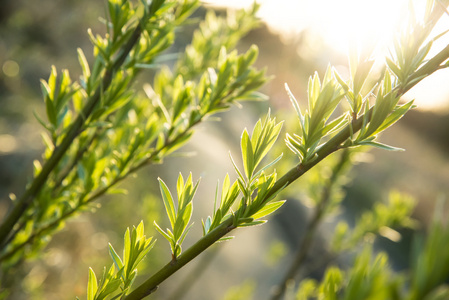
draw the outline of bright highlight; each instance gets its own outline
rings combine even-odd
[[[341,0],[337,1],[333,0],[258,0],[261,5],[259,16],[274,30],[288,39],[293,37],[305,29],[312,35],[316,35],[322,38],[323,42],[339,53],[347,54],[350,47],[356,46],[363,49],[374,49],[373,55],[379,59],[389,55],[388,49],[400,32],[401,28],[409,9],[409,0]],[[433,83],[438,82],[438,88],[426,85],[426,80],[406,94],[410,98],[416,98],[415,102],[420,108],[433,109],[444,106],[449,107],[449,85],[440,83],[449,81],[449,71],[443,70],[434,75],[438,80]],[[215,5],[240,8],[249,6],[255,1],[251,0],[209,0],[203,2]],[[412,1],[415,13],[419,20],[424,14],[425,8],[425,1],[416,1]],[[445,15],[436,27],[436,34],[441,33],[443,29],[449,27],[449,18]],[[449,41],[449,37],[443,37],[438,43],[446,45]]]

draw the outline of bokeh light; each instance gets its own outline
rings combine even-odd
[[[12,60],[8,60],[4,62],[2,68],[3,73],[8,77],[15,77],[19,75],[20,68],[17,62],[16,62]]]

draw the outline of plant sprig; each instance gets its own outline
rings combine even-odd
[[[293,151],[300,159],[300,163],[277,180],[274,172],[271,176],[261,175],[260,196],[257,200],[261,203],[268,199],[272,199],[278,193],[300,177],[322,160],[339,149],[350,147],[359,146],[353,142],[354,134],[361,130],[361,141],[370,138],[389,127],[409,110],[412,105],[403,107],[397,105],[397,100],[413,86],[417,84],[423,78],[417,74],[424,73],[428,75],[442,68],[449,57],[449,47],[447,47],[428,61],[423,63],[410,77],[418,78],[404,88],[394,80],[395,84],[389,79],[389,74],[384,77],[382,89],[372,108],[366,101],[363,114],[341,125],[345,118],[338,122],[329,122],[334,125],[328,130],[322,131],[316,124],[326,124],[327,119],[339,103],[335,98],[341,100],[349,90],[349,85],[342,86],[339,80],[328,70],[324,82],[331,82],[326,89],[322,88],[317,79],[312,79],[309,88],[309,94],[316,103],[309,105],[309,111],[303,115],[294,97],[291,97],[299,119],[301,136],[297,135],[297,144],[290,143],[292,139],[287,139]],[[204,236],[179,256],[176,265],[168,264],[128,295],[128,299],[138,299],[149,294],[149,290],[157,286],[184,265],[241,224],[255,225],[260,223],[252,221],[250,210],[251,204],[255,202],[250,196],[249,191],[253,190],[252,186],[248,184],[253,170],[251,160],[254,156],[248,158],[248,153],[254,153],[249,146],[254,147],[247,134],[242,134],[242,144],[247,149],[242,149],[245,168],[245,178],[236,166],[235,168],[239,178],[237,182],[242,193],[242,199],[238,208],[229,218],[224,218],[216,227],[212,228],[207,224],[213,224],[212,217],[205,220],[203,227]],[[328,107],[324,106],[324,112],[319,109],[321,105],[315,106],[319,98],[319,103],[327,103]],[[307,144],[303,136],[307,137],[314,144]],[[231,185],[226,184],[224,190],[228,191]],[[332,128],[337,128],[332,134],[328,134]],[[313,119],[314,114],[322,118]],[[320,143],[323,137],[328,137],[325,141]],[[307,127],[305,119],[306,115],[308,119]],[[310,123],[317,127],[310,127]],[[256,193],[254,200],[260,193]],[[224,203],[228,203],[225,196]]]
[[[172,253],[172,258],[175,262],[177,258],[181,253],[183,251],[181,246],[189,230],[193,224],[189,225],[193,210],[193,206],[192,201],[198,187],[199,181],[193,185],[192,174],[190,174],[186,182],[184,184],[184,180],[181,173],[178,178],[177,187],[177,207],[175,204],[172,196],[166,184],[159,178],[159,182],[164,205],[172,228],[165,231],[155,222],[156,229],[169,241]]]
[[[147,239],[144,233],[144,225],[142,221],[137,227],[133,227],[132,232],[127,228],[124,237],[124,244],[123,259],[119,256],[111,244],[109,244],[109,252],[114,264],[108,270],[104,269],[102,277],[99,283],[93,269],[89,267],[89,274],[87,292],[87,300],[100,300],[107,299],[112,296],[110,299],[122,299],[128,292],[137,276],[137,267],[142,260],[154,246],[155,242],[151,237]]]
[[[141,7],[115,1],[108,4],[110,13],[108,21],[110,31],[106,36],[93,38],[96,58],[91,68],[80,48],[78,54],[82,72],[80,81],[68,86],[68,72],[64,71],[60,77],[53,68],[48,83],[43,81],[44,97],[48,107],[48,120],[55,120],[51,115],[56,115],[56,126],[38,119],[51,135],[43,135],[46,146],[44,157],[49,158],[75,116],[79,113],[85,123],[79,133],[54,169],[47,178],[47,183],[39,193],[30,212],[19,220],[20,224],[9,237],[8,247],[1,252],[0,260],[16,261],[22,256],[37,250],[45,244],[35,242],[63,227],[64,221],[80,212],[95,208],[94,202],[102,195],[125,192],[115,187],[122,181],[146,165],[159,162],[185,144],[193,134],[193,127],[215,113],[241,100],[263,99],[255,90],[267,80],[261,72],[252,67],[257,55],[257,48],[253,47],[245,54],[229,53],[220,45],[207,43],[207,39],[219,40],[231,33],[235,38],[225,45],[231,49],[243,34],[258,24],[254,15],[257,10],[255,5],[249,12],[242,10],[226,19],[219,17],[209,17],[200,26],[199,34],[194,34],[189,56],[197,53],[196,59],[204,59],[200,66],[191,74],[185,56],[181,56],[173,73],[163,69],[155,75],[153,90],[148,84],[144,90],[150,91],[146,97],[131,91],[130,86],[136,76],[145,67],[149,67],[172,42],[174,30],[185,23],[187,16],[197,7],[197,1],[171,1],[165,5],[142,34],[141,42],[124,61],[124,65],[111,82],[108,90],[101,94],[101,101],[90,117],[82,111],[86,97],[100,88],[106,54],[119,50],[113,43],[123,43],[128,31],[139,20],[135,17],[143,12]],[[229,84],[220,92],[210,95],[203,92],[199,99],[200,90],[216,89],[217,79]],[[200,51],[216,54],[215,60],[199,56]],[[35,175],[41,174],[43,166],[36,160],[35,165]],[[240,31],[234,27],[237,23],[247,29]],[[48,100],[50,94],[58,99],[54,101]],[[217,66],[218,54],[223,67]],[[21,232],[22,228],[32,228],[32,231]],[[154,1],[152,10],[158,7]],[[123,26],[121,33],[116,30]],[[114,25],[115,21],[123,25]],[[203,35],[207,27],[208,33]]]

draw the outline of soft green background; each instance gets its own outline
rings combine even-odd
[[[305,32],[294,40],[284,41],[263,26],[241,41],[240,48],[245,51],[252,43],[258,44],[260,51],[258,66],[268,66],[268,74],[276,76],[262,90],[272,98],[269,103],[250,103],[221,115],[223,121],[203,123],[183,152],[196,153],[191,157],[171,157],[162,165],[150,167],[140,172],[137,179],[129,179],[122,185],[130,190],[130,194],[105,198],[100,201],[102,208],[94,213],[86,213],[71,220],[63,231],[57,234],[41,255],[17,270],[17,283],[14,287],[12,299],[72,299],[76,296],[85,297],[88,267],[92,266],[97,273],[111,264],[106,243],[111,242],[117,249],[121,249],[122,236],[126,228],[145,220],[147,235],[154,235],[159,241],[147,260],[148,267],[140,275],[150,274],[170,259],[169,246],[155,231],[152,225],[153,219],[163,224],[165,220],[158,215],[162,205],[159,197],[157,177],[161,177],[173,190],[179,171],[186,175],[192,170],[194,179],[202,177],[198,195],[194,201],[193,228],[186,246],[201,235],[201,220],[212,211],[216,179],[222,180],[227,172],[234,176],[228,156],[228,150],[237,158],[239,154],[239,138],[244,127],[251,129],[261,114],[265,114],[269,106],[280,120],[285,116],[292,117],[292,111],[283,86],[286,81],[300,102],[305,100],[307,77],[317,70],[322,74],[328,63],[345,66],[347,58],[334,54],[316,37],[312,37]],[[82,47],[88,58],[92,50],[85,30],[92,28],[94,32],[102,32],[103,28],[97,17],[103,15],[103,1],[0,0],[0,217],[7,213],[9,192],[20,194],[30,177],[33,159],[39,159],[42,147],[38,122],[34,120],[33,111],[43,115],[44,109],[40,94],[39,78],[47,78],[52,64],[59,70],[65,68],[69,69],[73,79],[80,74],[75,48]],[[408,150],[403,153],[374,150],[365,156],[366,161],[358,165],[352,173],[353,182],[348,186],[344,213],[350,220],[373,202],[385,197],[391,187],[413,195],[419,202],[414,216],[426,224],[432,214],[434,201],[448,194],[449,170],[449,112],[442,109],[437,112],[412,111],[380,139],[386,143]],[[306,221],[307,211],[299,202],[293,202],[265,226],[239,230],[235,240],[215,247],[220,249],[203,274],[190,274],[197,263],[210,254],[206,253],[162,285],[152,299],[166,299],[186,277],[197,279],[184,299],[221,299],[230,287],[241,284],[254,285],[258,300],[268,293],[270,285],[278,281]],[[403,268],[408,262],[407,231],[402,248],[387,240],[378,244],[393,255],[394,267]],[[323,224],[315,251],[321,247],[332,230],[329,224]],[[18,75],[10,74],[11,60],[19,66]],[[321,275],[318,269],[312,276]],[[292,158],[287,149],[283,153]],[[290,131],[295,122],[289,122]]]

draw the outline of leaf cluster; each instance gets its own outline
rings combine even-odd
[[[411,81],[413,77],[422,79],[417,75],[422,69],[431,68],[431,72],[439,70],[449,55],[444,51],[410,74],[407,81],[414,83],[405,90],[394,73],[385,68],[378,83],[372,84],[372,61],[360,61],[351,73],[352,78],[345,81],[330,66],[321,82],[317,74],[309,80],[308,97],[308,109],[303,113],[293,95],[289,94],[299,120],[299,134],[287,134],[286,145],[300,158],[300,163],[278,179],[276,171],[267,175],[267,169],[277,162],[281,157],[263,167],[257,167],[271,149],[281,131],[281,124],[272,119],[269,113],[264,121],[259,120],[251,135],[245,129],[241,138],[243,173],[231,157],[238,178],[233,182],[226,176],[220,193],[217,185],[213,215],[203,221],[203,237],[180,254],[180,246],[186,235],[191,214],[189,206],[192,197],[182,198],[185,189],[187,195],[193,195],[197,186],[190,180],[186,183],[178,178],[178,206],[176,207],[168,188],[160,181],[163,199],[172,228],[165,231],[158,229],[171,244],[173,260],[128,295],[128,299],[139,299],[150,294],[154,288],[214,243],[223,239],[231,231],[238,227],[258,225],[267,221],[261,219],[281,206],[284,201],[272,201],[277,194],[329,155],[340,149],[368,145],[394,150],[394,148],[377,143],[378,134],[397,122],[412,106],[412,102],[398,106],[400,96],[420,80]],[[323,284],[308,284],[302,299],[315,298],[343,299],[396,298],[402,291],[401,282],[393,279],[385,254],[379,254],[372,264],[369,248],[359,256],[352,270],[344,273],[336,268],[329,270]],[[198,86],[209,85],[209,89],[199,88],[200,116],[208,116],[200,109],[218,110],[222,107],[215,102],[216,97],[226,100],[225,88],[233,85],[231,79],[238,79],[243,73],[239,66],[253,61],[251,50],[242,56],[230,54],[225,49],[220,52],[217,70],[208,69],[207,74],[200,77]],[[348,236],[341,234],[339,239],[359,240],[369,232],[378,232],[382,234],[389,230],[389,226],[404,225],[409,227],[412,223],[408,217],[412,208],[411,201],[392,195],[390,205],[377,205],[373,211],[364,215],[356,228]],[[168,118],[179,110],[175,106],[169,107],[161,100],[165,108],[160,105],[168,125],[178,119]],[[349,103],[349,109],[331,119],[345,97]],[[336,179],[332,177],[327,188],[329,194]],[[335,167],[335,174],[344,169],[342,164]],[[257,73],[253,73],[252,78],[259,84]],[[209,99],[207,103],[200,102],[205,98]],[[181,118],[183,114],[176,113],[177,117]],[[167,75],[168,80],[175,77]],[[180,93],[182,99],[186,93]]]
[[[291,135],[287,133],[286,140],[287,145],[299,158],[302,163],[312,162],[316,158],[315,154],[321,140],[333,133],[344,125],[345,116],[344,114],[328,123],[329,119],[344,96],[344,91],[333,77],[332,70],[329,66],[322,82],[321,82],[317,73],[309,79],[308,88],[308,108],[303,115],[297,101],[286,84],[286,88],[299,120],[300,129],[299,134]]]
[[[137,275],[137,267],[142,260],[153,247],[155,243],[151,237],[147,239],[144,233],[144,225],[142,221],[137,227],[133,227],[132,233],[128,228],[125,233],[124,240],[124,244],[123,259],[118,255],[112,245],[109,243],[109,252],[114,264],[106,271],[105,267],[101,280],[99,282],[93,270],[89,267],[89,275],[87,291],[87,300],[120,299],[127,294],[133,283]]]
[[[1,260],[9,260],[13,263],[41,248],[52,234],[64,225],[65,220],[81,212],[98,207],[93,203],[102,195],[127,192],[115,187],[122,181],[139,169],[149,164],[162,162],[164,158],[184,145],[193,134],[193,127],[210,116],[242,100],[265,99],[262,95],[255,92],[267,79],[264,74],[253,67],[259,51],[254,46],[241,56],[234,51],[229,52],[221,45],[208,43],[208,39],[223,40],[232,32],[235,41],[225,44],[231,49],[246,32],[257,25],[255,17],[257,5],[248,11],[242,10],[227,17],[209,17],[200,24],[188,49],[196,53],[195,60],[201,60],[201,66],[189,71],[194,66],[189,64],[186,56],[180,55],[173,72],[164,67],[156,73],[153,83],[144,85],[146,95],[134,91],[134,85],[138,75],[145,69],[157,69],[160,61],[164,61],[164,52],[173,42],[177,31],[190,22],[186,18],[198,7],[198,1],[153,1],[147,6],[139,2],[111,0],[107,4],[108,15],[104,21],[108,32],[104,36],[89,34],[94,47],[94,61],[90,65],[81,49],[77,50],[82,72],[79,81],[72,82],[66,69],[59,76],[54,66],[48,80],[41,83],[44,99],[47,109],[47,122],[35,115],[48,132],[42,136],[46,147],[42,163],[36,160],[34,174],[40,192],[31,192],[28,200],[31,205],[22,216],[6,248],[2,250]],[[201,50],[210,53],[210,57],[201,57]],[[208,35],[203,34],[207,27]],[[240,24],[245,29],[239,30]]]
[[[196,0],[161,0],[133,2],[122,0],[108,0],[106,23],[107,33],[103,36],[89,33],[94,49],[94,61],[90,65],[80,49],[78,55],[83,74],[78,82],[72,82],[66,70],[60,76],[53,67],[48,81],[41,81],[48,122],[38,119],[49,133],[43,137],[47,147],[41,163],[35,162],[35,178],[0,230],[0,244],[5,244],[0,259],[12,264],[44,245],[46,237],[61,227],[66,219],[91,207],[93,202],[102,195],[113,192],[116,185],[145,165],[158,163],[189,140],[196,124],[240,101],[265,99],[256,91],[266,80],[265,71],[253,67],[259,51],[254,45],[243,55],[232,50],[238,40],[258,23],[255,18],[256,4],[247,12],[241,11],[225,20],[210,13],[193,36],[192,43],[180,57],[173,69],[163,68],[155,74],[153,83],[145,85],[145,96],[133,91],[133,84],[143,69],[154,69],[164,58],[161,54],[174,42],[175,34],[198,5]],[[398,100],[409,89],[431,73],[446,66],[449,55],[447,48],[426,62],[429,44],[423,45],[434,24],[430,19],[438,13],[435,2],[429,0],[425,23],[412,22],[413,32],[419,32],[418,37],[399,39],[396,51],[378,81],[373,84],[373,62],[369,59],[351,59],[351,78],[345,80],[330,66],[321,81],[317,73],[309,80],[307,109],[303,112],[294,96],[287,90],[299,121],[299,131],[286,135],[286,144],[301,162],[279,178],[277,172],[269,170],[282,156],[261,167],[262,162],[271,150],[283,126],[269,115],[257,122],[251,134],[245,128],[241,137],[242,169],[230,157],[238,178],[233,183],[226,174],[220,194],[217,185],[213,214],[203,221],[203,237],[184,251],[181,246],[189,231],[195,193],[198,187],[190,175],[185,182],[181,174],[178,178],[176,203],[166,184],[159,178],[159,184],[170,227],[165,230],[155,223],[156,228],[170,243],[172,260],[131,292],[138,264],[153,246],[154,242],[143,235],[143,223],[125,234],[125,247],[122,259],[110,245],[110,253],[114,263],[98,282],[93,271],[89,270],[88,299],[119,298],[140,299],[152,293],[158,285],[217,241],[224,240],[229,232],[239,227],[259,225],[267,221],[262,219],[281,207],[285,201],[273,201],[277,194],[336,150],[367,145],[392,150],[396,148],[376,142],[378,135],[399,120],[412,106],[412,102],[400,105]],[[385,256],[381,254],[371,263],[371,252],[367,249],[358,257],[352,270],[344,273],[336,268],[329,270],[322,284],[305,282],[298,293],[300,299],[317,298],[344,299],[394,298],[402,292],[397,281],[393,280]],[[447,294],[447,290],[434,291],[448,275],[447,258],[442,245],[448,242],[446,229],[436,222],[423,249],[417,254],[415,270],[427,276],[411,275],[411,299],[422,299],[429,296],[432,300]],[[354,244],[368,233],[381,233],[393,225],[411,225],[408,215],[412,208],[410,201],[392,195],[389,206],[378,204],[372,212],[365,214],[352,232],[340,225],[337,234],[337,246]],[[344,155],[316,202],[320,210],[316,217],[317,223],[328,207],[339,200],[328,200],[346,161]],[[349,110],[344,107],[344,97],[349,104]]]
[[[280,133],[282,126],[282,122],[277,123],[275,118],[271,118],[269,111],[264,121],[259,120],[256,124],[250,137],[246,129],[243,131],[241,139],[241,148],[244,173],[241,172],[234,161],[231,155],[231,160],[238,176],[237,181],[242,196],[239,204],[238,209],[234,215],[234,226],[249,226],[262,224],[266,222],[265,220],[258,220],[272,213],[282,206],[285,201],[269,202],[276,197],[277,193],[269,194],[276,181],[277,175],[275,171],[270,174],[266,174],[266,170],[282,158],[282,154],[271,162],[259,169],[257,168],[264,158],[272,148]],[[221,215],[224,212],[220,211]]]
[[[181,173],[178,178],[177,187],[177,195],[178,203],[177,208],[174,202],[173,197],[165,183],[160,178],[159,180],[161,192],[166,211],[170,221],[171,229],[164,230],[155,222],[156,229],[169,241],[171,248],[173,260],[175,260],[181,254],[182,250],[181,246],[191,226],[188,226],[192,215],[193,206],[192,201],[198,187],[199,181],[193,186],[192,175],[191,173],[185,183]]]
[[[256,14],[259,9],[260,5],[255,2],[248,10],[229,11],[226,18],[218,17],[216,13],[212,11],[207,11],[204,22],[201,23],[198,30],[194,32],[192,43],[186,47],[184,55],[181,57],[176,66],[177,73],[190,78],[195,78],[201,76],[201,71],[211,66],[217,68],[217,58],[222,47],[226,49],[233,49],[241,38],[253,29],[259,26],[260,21],[256,18]],[[219,31],[221,34],[217,34]]]
[[[227,174],[223,183],[220,198],[218,186],[216,190],[213,217],[209,216],[202,222],[204,237],[227,220],[232,219],[234,227],[258,225],[267,222],[260,219],[272,213],[283,205],[284,201],[270,202],[277,194],[268,196],[268,192],[275,182],[277,174],[265,175],[264,171],[278,161],[281,157],[254,172],[273,145],[281,130],[282,123],[278,123],[268,115],[263,123],[260,119],[256,124],[251,138],[245,129],[242,135],[241,144],[246,177],[244,177],[231,157],[232,162],[239,178],[231,184],[230,178]],[[162,196],[171,227],[164,232],[156,223],[156,228],[170,242],[174,261],[181,253],[181,243],[185,238],[188,231],[187,225],[192,213],[192,200],[198,185],[193,183],[190,175],[185,185],[181,174],[178,178],[178,203],[177,210],[170,192],[166,185],[160,180]],[[240,202],[235,206],[240,197]]]
[[[425,239],[421,238],[417,239],[414,248],[415,254],[412,258],[412,267],[410,271],[405,273],[396,273],[388,266],[388,257],[383,253],[377,254],[373,260],[372,251],[368,246],[356,256],[353,266],[346,272],[334,266],[327,269],[322,281],[318,283],[310,278],[301,282],[296,295],[296,299],[300,300],[313,299],[418,299],[435,300],[446,299],[449,295],[449,290],[445,282],[449,272],[448,256],[443,244],[448,242],[448,230],[441,220],[435,219],[429,230],[429,236]]]

